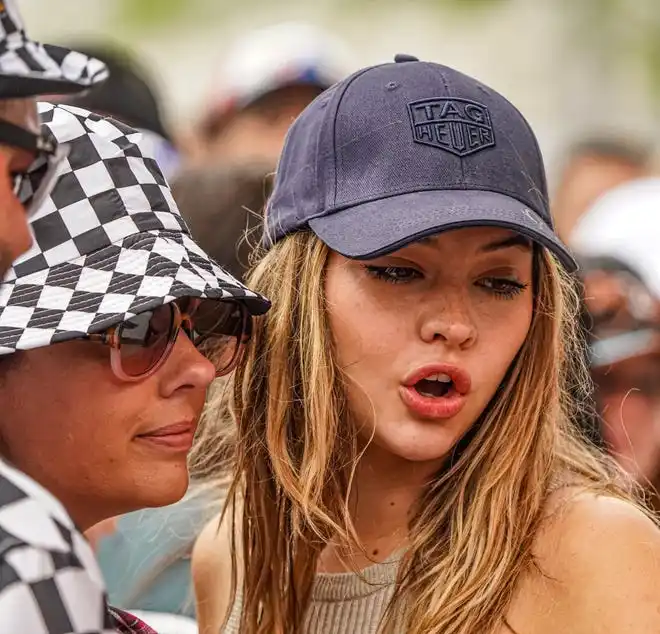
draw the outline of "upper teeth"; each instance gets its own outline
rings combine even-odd
[[[445,383],[449,383],[453,381],[452,380],[451,377],[445,374],[437,373],[439,374],[433,374],[426,377],[426,380],[431,381],[436,381]]]

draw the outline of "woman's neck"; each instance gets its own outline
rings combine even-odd
[[[357,467],[351,495],[350,505],[354,526],[362,547],[353,549],[347,552],[345,548],[331,544],[322,552],[318,569],[327,572],[338,572],[363,568],[386,559],[394,552],[406,546],[408,537],[408,527],[411,510],[429,481],[442,465],[442,461],[420,463],[404,460],[372,444],[364,453]]]

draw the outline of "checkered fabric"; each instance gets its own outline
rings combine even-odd
[[[97,332],[181,297],[225,299],[232,298],[244,303],[252,314],[261,314],[269,308],[269,301],[248,289],[213,262],[192,240],[156,162],[141,146],[141,134],[128,126],[71,106],[40,104],[44,133],[70,147],[69,155],[51,195],[30,220],[35,242],[30,250],[14,263],[0,288],[0,354],[43,346]],[[21,195],[26,202],[45,168],[35,166]]]
[[[103,579],[90,546],[75,526],[64,509],[54,497],[30,478],[0,460],[0,632],[34,634],[111,634],[116,632],[115,623],[107,607]]]
[[[81,91],[107,78],[108,72],[104,63],[81,53],[61,47],[40,44],[29,39],[25,32],[15,0],[0,0],[0,98],[16,97],[52,93],[56,94]]]

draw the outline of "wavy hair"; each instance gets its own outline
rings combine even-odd
[[[395,593],[382,624],[382,632],[393,634],[404,622],[406,631],[415,634],[467,634],[490,631],[503,620],[518,579],[534,563],[532,549],[550,493],[563,485],[576,485],[632,500],[632,491],[618,469],[583,437],[575,423],[589,400],[591,386],[579,329],[579,297],[573,282],[544,250],[535,250],[536,304],[528,335],[497,394],[440,473],[422,493],[409,522],[409,547],[400,565]],[[288,236],[260,258],[249,279],[250,287],[276,300],[270,312],[255,324],[251,345],[234,376],[230,399],[235,440],[228,508],[233,509],[237,539],[233,547],[233,603],[239,587],[242,594],[241,632],[245,634],[284,634],[301,630],[319,555],[329,540],[359,547],[348,506],[353,473],[360,455],[355,430],[347,421],[346,380],[337,364],[323,289],[329,249],[309,231]],[[242,549],[241,582],[237,581],[236,548]]]

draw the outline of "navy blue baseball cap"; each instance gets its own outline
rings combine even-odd
[[[273,192],[266,209],[265,244],[267,248],[292,232],[309,228],[332,249],[352,259],[369,259],[384,255],[431,234],[452,229],[476,226],[494,226],[514,230],[549,249],[568,270],[576,270],[575,260],[556,235],[549,209],[545,170],[537,140],[522,114],[500,94],[470,77],[442,65],[421,61],[409,55],[396,55],[395,62],[362,69],[325,91],[305,109],[290,128],[277,170]]]

